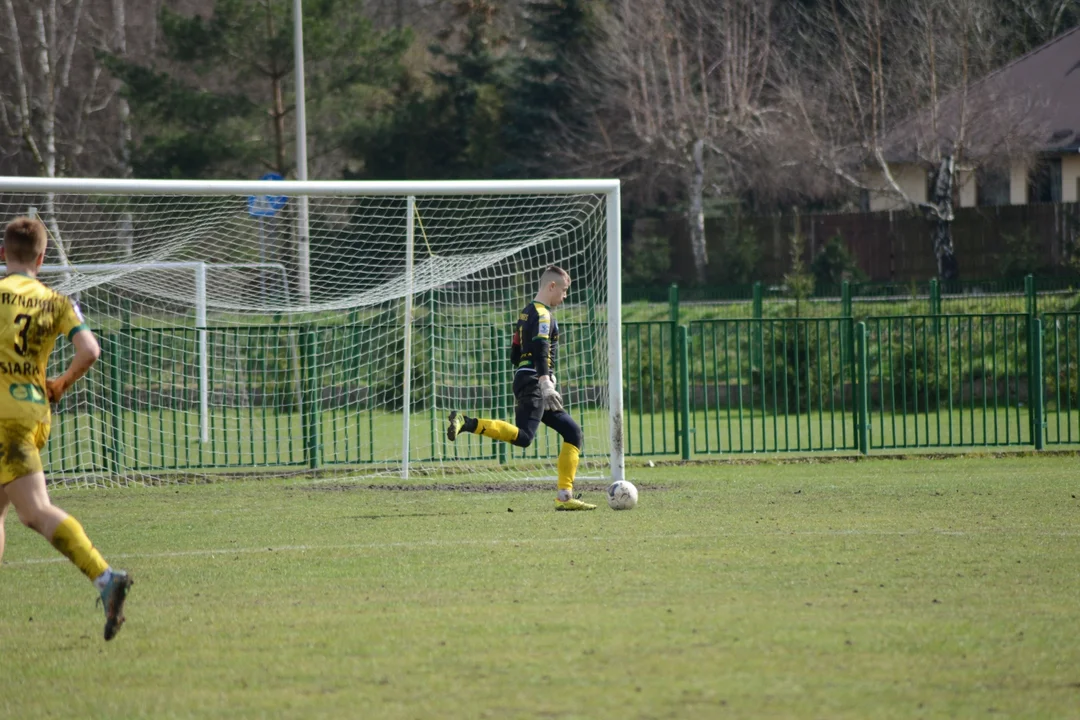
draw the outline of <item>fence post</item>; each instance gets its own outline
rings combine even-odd
[[[122,418],[123,408],[121,400],[123,394],[121,386],[120,367],[122,360],[120,354],[119,331],[108,334],[105,346],[109,354],[109,368],[112,414],[111,420],[112,440],[112,448],[106,454],[105,460],[107,469],[114,474],[120,474],[122,451]],[[139,448],[135,448],[136,455]]]
[[[311,469],[316,469],[319,463],[318,452],[317,423],[317,413],[315,399],[317,388],[315,380],[315,367],[314,334],[310,326],[305,325],[300,328],[300,339],[302,364],[301,379],[301,396],[303,400],[301,411],[302,435],[304,447],[304,457]]]
[[[1037,352],[1041,358],[1041,345],[1036,336],[1036,328],[1037,300],[1034,275],[1029,274],[1024,277],[1025,311],[1027,315],[1028,328],[1027,347],[1027,373],[1029,397],[1029,427],[1034,445],[1039,432],[1036,426],[1041,423],[1041,415],[1035,415],[1035,399],[1036,388],[1042,384],[1039,378],[1041,371],[1036,372],[1036,365],[1039,360],[1036,356]]]
[[[690,459],[691,449],[689,438],[689,419],[690,405],[689,390],[689,348],[688,327],[680,324],[677,331],[678,339],[678,350],[677,355],[679,359],[680,372],[678,378],[681,391],[679,395],[681,423],[679,428],[681,437],[681,453],[684,460]]]
[[[1034,346],[1029,348],[1029,366],[1030,370],[1029,391],[1029,411],[1031,416],[1032,442],[1036,450],[1042,450],[1044,446],[1044,429],[1045,421],[1043,409],[1044,397],[1043,348],[1043,331],[1041,319],[1037,318],[1032,318],[1032,329],[1028,336]]]
[[[763,332],[762,323],[755,323],[755,331],[751,338],[750,353],[751,367],[759,367],[763,362],[764,351],[763,344]],[[757,281],[753,283],[752,317],[757,320],[761,320],[763,316],[763,286],[761,281]]]
[[[855,353],[857,368],[857,381],[855,390],[856,406],[858,450],[861,454],[868,455],[870,446],[869,395],[868,353],[867,342],[867,331],[865,323],[860,322],[855,327]]]
[[[850,282],[846,280],[841,282],[841,317],[852,317],[852,306]]]
[[[588,287],[586,295],[587,299],[587,313],[586,320],[587,324],[586,333],[587,338],[592,336],[593,329],[597,327],[596,306],[596,301],[594,291],[592,287]],[[585,355],[585,377],[581,379],[581,384],[592,383],[595,375],[595,362],[594,358],[595,348],[590,348]]]
[[[501,362],[496,362],[493,367],[490,380],[493,394],[492,404],[492,417],[501,420],[505,417],[504,399],[503,392],[505,379],[507,375]],[[503,352],[499,345],[500,329],[493,324],[490,328],[490,339],[492,351],[492,357],[501,360]],[[507,462],[507,443],[495,441],[493,445],[500,464],[504,466]]]
[[[438,449],[437,437],[442,434],[439,430],[439,422],[437,416],[437,397],[438,393],[437,378],[437,367],[436,358],[441,356],[436,349],[438,342],[435,326],[436,310],[438,306],[437,299],[437,289],[433,289],[428,292],[427,320],[428,324],[428,350],[429,362],[427,368],[430,393],[429,401],[429,419],[431,450],[431,459],[441,459],[441,454]],[[493,342],[492,347],[492,359],[498,359],[497,345]]]
[[[680,424],[681,415],[680,410],[680,376],[678,322],[679,316],[679,291],[677,283],[672,283],[669,289],[670,354],[671,360],[673,407],[674,415],[675,451],[679,452],[682,439]]]
[[[933,318],[931,322],[931,328],[935,338],[938,336],[940,324],[938,318],[941,314],[941,301],[940,284],[938,279],[934,278],[929,281],[929,310]]]

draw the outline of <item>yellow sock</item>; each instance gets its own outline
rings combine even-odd
[[[511,443],[517,439],[518,435],[518,428],[515,426],[503,421],[477,418],[477,426],[476,433],[491,438],[505,442]]]
[[[557,488],[561,491],[566,490],[572,495],[573,485],[579,461],[579,456],[580,452],[579,448],[569,443],[563,442],[557,463],[558,483]]]
[[[108,565],[100,554],[92,544],[81,525],[74,517],[69,515],[57,526],[51,542],[56,549],[80,569],[90,580],[94,580],[108,569]]]

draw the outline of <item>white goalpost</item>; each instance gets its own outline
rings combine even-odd
[[[89,323],[102,340],[103,358],[82,384],[54,410],[52,437],[44,455],[52,476],[75,483],[160,482],[238,472],[313,473],[340,478],[387,474],[401,478],[460,475],[498,479],[551,477],[560,441],[546,428],[526,450],[473,435],[447,441],[444,421],[449,410],[513,420],[509,341],[518,312],[533,297],[541,270],[554,263],[572,274],[571,296],[556,314],[562,331],[557,372],[568,409],[584,428],[585,445],[579,477],[609,480],[624,477],[619,184],[617,180],[468,181],[444,182],[156,181],[0,177],[2,220],[46,208],[42,216],[52,236],[41,279],[59,291],[78,298]],[[53,357],[54,368],[68,360],[62,352]]]

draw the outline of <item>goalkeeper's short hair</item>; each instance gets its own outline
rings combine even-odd
[[[569,273],[565,270],[555,265],[550,265],[545,268],[538,283],[541,288],[545,286],[550,282],[557,280],[561,280],[564,286],[569,283],[570,279]]]

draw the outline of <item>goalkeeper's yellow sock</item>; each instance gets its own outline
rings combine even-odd
[[[517,427],[509,423],[503,421],[480,418],[476,418],[477,427],[474,432],[485,436],[494,439],[509,443],[513,442],[517,439],[519,431]]]
[[[557,464],[558,486],[558,499],[563,500],[568,500],[573,497],[573,485],[579,462],[580,449],[572,444],[563,442]]]
[[[52,545],[62,554],[78,567],[80,571],[92,581],[100,576],[108,569],[108,565],[100,554],[92,544],[80,523],[72,516],[68,515],[57,527],[51,540]]]

